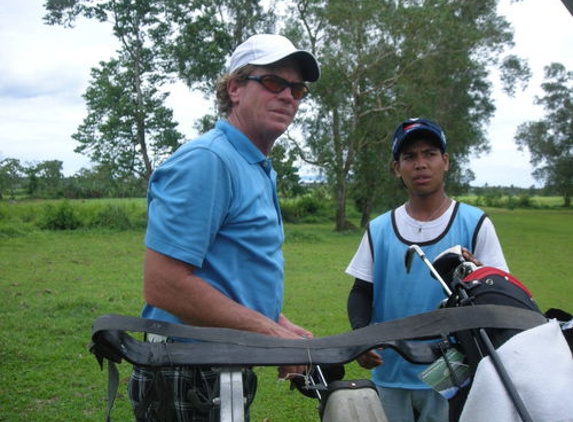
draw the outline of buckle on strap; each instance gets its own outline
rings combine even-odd
[[[170,339],[166,336],[150,333],[145,333],[145,341],[148,342],[153,343],[170,342]]]

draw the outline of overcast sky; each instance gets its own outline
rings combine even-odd
[[[113,55],[117,45],[108,25],[81,19],[73,29],[45,25],[42,20],[44,0],[0,0],[0,158],[16,158],[25,164],[47,160],[59,160],[63,162],[64,174],[71,175],[90,164],[87,158],[72,151],[78,145],[71,138],[85,117],[86,111],[82,95],[86,90],[90,77],[90,69]],[[514,53],[529,59],[534,76],[528,89],[514,98],[496,94],[497,112],[488,129],[492,152],[474,161],[471,166],[476,175],[475,185],[511,185],[528,187],[536,183],[531,176],[532,170],[527,152],[518,152],[513,140],[517,126],[522,122],[542,118],[543,110],[533,104],[533,97],[542,93],[539,87],[543,79],[543,67],[554,61],[563,63],[569,70],[573,70],[573,18],[560,0],[525,0],[520,3],[510,4],[510,0],[502,0],[500,10],[514,26],[516,47]],[[209,104],[192,95],[184,85],[177,85],[173,91],[167,106],[172,107],[180,131],[191,137],[195,135],[191,128],[194,119],[202,114]]]

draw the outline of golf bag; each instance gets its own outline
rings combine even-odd
[[[491,267],[477,267],[473,264],[465,261],[461,253],[461,248],[454,248],[443,253],[434,260],[433,265],[438,273],[450,288],[451,294],[443,306],[448,307],[454,307],[480,305],[503,305],[530,310],[542,314],[528,289],[516,278],[507,272]],[[470,370],[470,377],[474,374],[481,359],[490,354],[488,346],[483,341],[490,341],[492,346],[496,349],[521,331],[512,329],[486,329],[485,335],[477,330],[461,331],[454,335],[456,348],[462,352],[465,357],[463,362],[468,365]],[[461,413],[471,387],[470,383],[460,387],[459,391],[450,399],[450,421],[457,421]]]
[[[527,309],[541,313],[528,289],[518,280],[507,272],[491,267],[480,267],[461,280],[452,280],[452,288],[453,294],[446,303],[446,307],[490,304],[495,305],[504,305]],[[460,347],[465,355],[470,367],[475,368],[479,362],[487,353],[482,341],[471,332],[459,332],[456,337]],[[485,331],[496,349],[520,331],[519,330],[503,329],[489,329]]]

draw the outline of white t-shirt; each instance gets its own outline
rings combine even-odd
[[[413,219],[407,212],[404,205],[397,208],[395,214],[396,222],[400,235],[405,239],[414,243],[421,243],[430,241],[438,237],[447,227],[455,207],[456,201],[451,201],[450,207],[439,217],[431,221],[424,222]],[[477,234],[476,245],[473,255],[484,265],[494,267],[509,272],[505,258],[493,224],[490,219],[486,217]],[[369,282],[373,282],[373,268],[372,253],[367,233],[365,233],[355,254],[345,272],[354,277]]]

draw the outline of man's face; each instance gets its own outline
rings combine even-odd
[[[292,122],[299,108],[300,100],[294,99],[289,87],[278,93],[271,92],[260,83],[253,80],[248,80],[240,85],[234,81],[229,84],[229,93],[233,102],[233,107],[228,119],[251,140],[267,156],[275,140],[284,133]],[[279,62],[281,66],[263,67],[257,67],[250,76],[257,76],[270,74],[278,76],[289,82],[303,82],[301,73],[298,69],[295,62],[290,60]]]
[[[429,194],[441,189],[443,182],[445,172],[449,169],[449,158],[447,153],[442,154],[440,149],[434,142],[421,138],[416,140],[408,141],[400,152],[399,159],[393,163],[393,168],[395,176],[401,178],[403,182],[410,192],[420,194]]]

